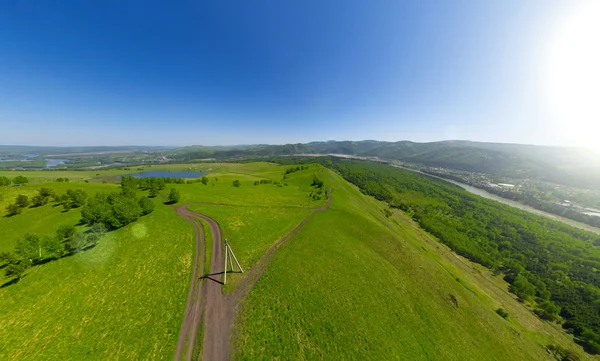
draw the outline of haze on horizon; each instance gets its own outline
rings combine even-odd
[[[0,144],[53,145],[170,145],[278,144],[330,140],[432,141],[457,139],[547,145],[598,147],[600,83],[600,22],[600,2],[591,0],[567,1],[435,1],[413,2],[320,1],[282,2],[265,1],[230,3],[187,1],[172,3],[131,1],[83,2],[0,2]]]

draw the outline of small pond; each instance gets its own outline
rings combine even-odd
[[[46,162],[46,166],[47,168],[54,167],[65,164],[65,160],[63,159],[46,159],[45,162]]]
[[[147,171],[131,174],[127,174],[123,176],[132,176],[138,178],[149,178],[153,177],[158,178],[199,178],[203,176],[206,172],[188,171],[174,171],[157,170],[153,171]]]

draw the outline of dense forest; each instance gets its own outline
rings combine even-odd
[[[588,352],[600,354],[600,240],[599,236],[471,194],[454,185],[411,172],[386,165],[363,161],[341,160],[333,158],[317,158],[312,160],[319,162],[342,175],[345,179],[358,186],[363,192],[406,212],[423,228],[458,253],[503,275],[510,286],[510,290],[524,301],[533,305],[539,318],[562,323],[566,330],[573,333]],[[286,164],[298,159],[285,159]]]
[[[451,174],[438,172],[430,169],[422,169],[421,171],[438,177],[445,178],[464,183],[483,189],[488,192],[504,198],[519,202],[540,210],[567,218],[596,227],[600,227],[600,217],[592,216],[586,214],[569,207],[565,207],[554,203],[554,202],[540,199],[531,193],[522,192],[508,191],[490,186],[485,187],[480,184],[474,184],[460,177]]]

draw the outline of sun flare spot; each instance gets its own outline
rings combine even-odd
[[[600,20],[600,1],[591,0],[583,2],[570,13],[566,14],[562,23],[556,24],[554,32],[549,38],[548,48],[546,57],[547,61],[544,74],[547,106],[551,117],[557,124],[564,141],[583,146],[598,146],[600,129]]]

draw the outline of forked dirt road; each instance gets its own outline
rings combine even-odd
[[[328,208],[332,201],[330,196],[331,188],[327,193],[328,199],[325,205],[315,209],[290,232],[274,243],[251,270],[245,279],[231,295],[223,295],[222,290],[222,278],[225,265],[221,230],[217,222],[209,217],[186,209],[188,204],[176,208],[177,213],[195,228],[196,249],[192,277],[188,299],[177,347],[175,360],[180,361],[185,351],[185,360],[191,360],[195,357],[193,348],[195,341],[199,323],[203,320],[204,337],[202,355],[202,360],[229,360],[231,349],[231,337],[235,315],[237,310],[269,264],[277,249],[286,242],[302,228],[315,214]],[[202,270],[205,250],[204,235],[199,219],[206,221],[210,228],[212,236],[212,253],[209,274],[198,278],[197,269]]]

